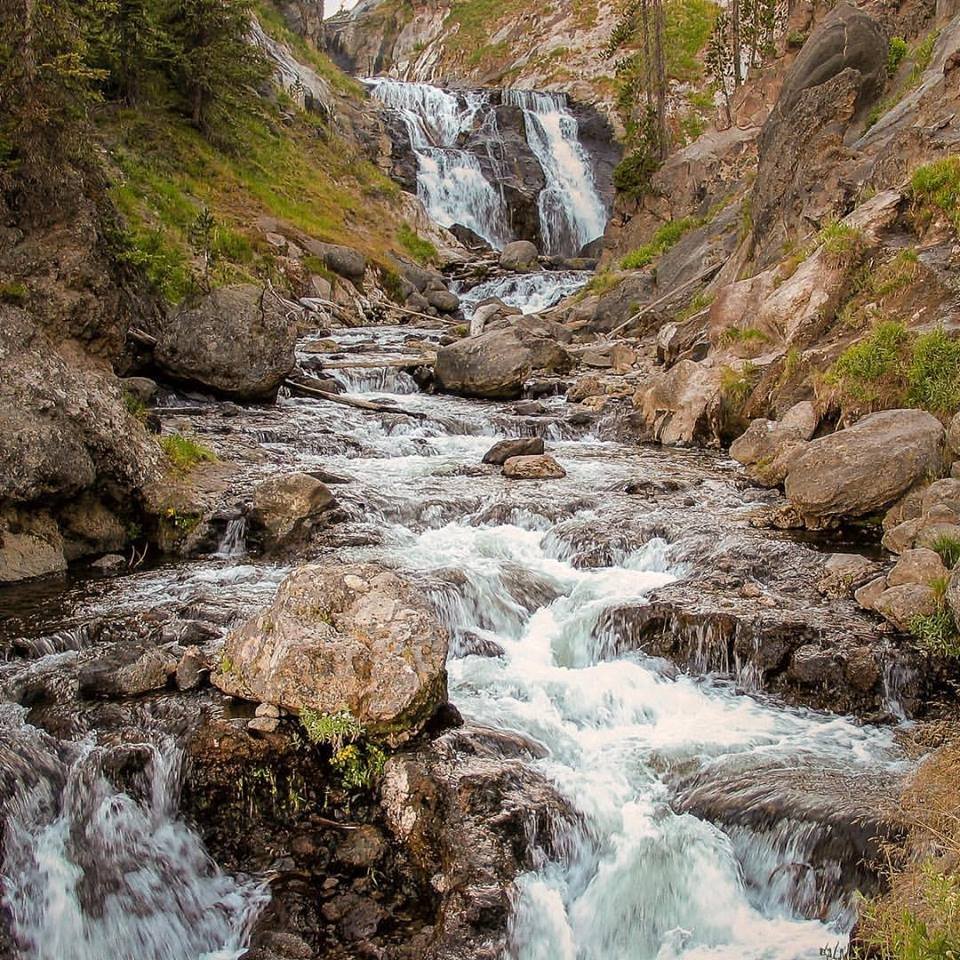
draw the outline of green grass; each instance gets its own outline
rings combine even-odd
[[[960,156],[950,156],[919,167],[911,175],[910,192],[915,205],[928,214],[938,209],[953,225],[955,230],[960,231]]]
[[[668,222],[659,228],[649,242],[624,256],[621,261],[621,268],[626,269],[641,269],[649,265],[677,243],[687,232],[702,225],[702,220],[694,217],[686,217],[681,219]]]
[[[723,400],[730,406],[738,410],[743,407],[753,391],[758,371],[754,364],[746,361],[739,370],[725,365],[721,370],[720,383],[720,390]]]
[[[209,448],[196,439],[178,434],[173,434],[160,437],[158,443],[172,465],[180,472],[188,472],[202,462],[212,462],[217,460],[215,453]]]
[[[836,265],[847,265],[857,259],[863,250],[865,242],[864,234],[861,230],[839,222],[833,222],[828,224],[818,233],[816,241],[817,245],[822,247],[828,258]]]
[[[934,655],[954,658],[960,656],[960,640],[953,617],[948,608],[942,606],[932,614],[913,617],[909,624],[910,632],[919,647],[926,652]]]
[[[851,346],[841,355],[827,374],[826,381],[838,389],[843,402],[853,402],[871,409],[886,409],[907,405],[925,409],[942,417],[951,416],[960,406],[960,341],[953,339],[941,328],[918,336],[911,333],[899,322],[887,321],[879,324],[867,338]]]
[[[917,252],[912,249],[906,249],[897,254],[893,259],[871,272],[868,282],[868,289],[873,296],[884,298],[907,288],[918,279],[920,274],[919,259]]]
[[[397,231],[397,242],[413,259],[422,264],[429,264],[436,260],[438,253],[436,246],[429,241],[419,236],[413,228],[404,222]]]
[[[0,303],[12,305],[20,305],[26,302],[29,294],[28,288],[22,283],[17,281],[8,281],[0,283]]]
[[[714,299],[714,295],[701,291],[695,295],[688,305],[674,315],[673,319],[675,323],[681,323],[689,319],[708,307]]]
[[[147,406],[138,396],[125,389],[123,396],[124,404],[127,410],[133,417],[142,422],[146,420],[149,411]]]
[[[931,549],[938,553],[948,569],[953,569],[960,561],[960,539],[946,534],[942,534],[935,538],[931,544]]]
[[[360,739],[364,732],[362,724],[347,709],[333,714],[319,712],[305,707],[300,712],[300,721],[309,740],[314,744],[330,746],[334,751],[342,750],[344,746]]]
[[[934,30],[913,47],[912,51],[905,50],[901,45],[906,46],[902,38],[895,37],[891,39],[888,51],[888,72],[891,76],[907,56],[912,63],[912,67],[898,90],[875,105],[869,112],[866,120],[865,129],[869,130],[883,116],[900,103],[902,99],[919,85],[925,72],[931,63],[936,42],[939,36],[939,30]]]
[[[888,75],[892,77],[897,71],[902,61],[908,52],[909,47],[905,39],[899,36],[895,36],[890,38],[888,46],[887,68]]]

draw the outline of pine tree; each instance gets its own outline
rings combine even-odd
[[[165,24],[169,54],[169,70],[175,87],[184,98],[185,108],[194,125],[208,136],[212,134],[229,139],[229,132],[237,117],[252,101],[252,89],[269,75],[269,69],[261,53],[247,40],[252,12],[253,0],[169,0],[171,8]]]

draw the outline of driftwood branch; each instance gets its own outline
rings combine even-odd
[[[724,264],[718,263],[702,270],[695,276],[678,287],[674,288],[653,302],[646,305],[608,333],[601,338],[607,342],[625,329],[645,316],[645,315],[681,293],[719,271]]]
[[[291,392],[313,398],[358,409],[366,412],[394,414],[420,420],[426,419],[426,414],[421,412],[407,410],[391,405],[344,395],[329,393],[294,380],[288,379],[283,382]]]

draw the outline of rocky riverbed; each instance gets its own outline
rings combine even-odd
[[[900,829],[880,812],[911,765],[897,744],[894,725],[930,694],[913,652],[831,584],[830,548],[755,525],[781,498],[744,482],[736,464],[719,454],[633,445],[629,406],[612,403],[596,414],[558,397],[495,403],[421,392],[407,372],[445,335],[437,326],[334,330],[323,354],[311,333],[299,347],[370,411],[315,398],[283,396],[276,407],[250,407],[167,394],[157,410],[166,429],[195,434],[220,457],[189,476],[203,516],[180,539],[184,560],[108,571],[84,569],[4,595],[3,757],[7,863],[19,879],[5,888],[11,952],[92,960],[107,943],[119,956],[143,942],[149,957],[485,956],[620,956],[640,943],[644,954],[668,948],[677,956],[812,956],[850,931],[854,891],[875,889],[874,839]],[[373,788],[348,788],[291,713],[342,695],[381,718],[406,717]],[[360,685],[355,693],[304,689],[302,679],[326,675],[313,653],[358,636],[385,636],[372,686],[344,664],[329,676]],[[484,455],[504,438],[526,438],[526,460],[553,459],[561,471],[550,479],[510,479]],[[418,611],[419,664],[404,698],[387,650],[410,650],[391,610]],[[302,583],[345,582],[348,600],[329,608],[332,586],[311,602],[287,578],[305,560],[322,565]],[[292,702],[281,669],[264,674],[262,656],[300,672]],[[851,780],[872,786],[853,795],[842,786]],[[355,670],[370,655],[352,652]]]

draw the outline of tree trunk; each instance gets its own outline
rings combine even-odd
[[[658,136],[660,148],[660,160],[665,159],[669,148],[666,121],[667,86],[664,53],[664,42],[665,18],[662,0],[653,0],[654,26],[654,52],[656,83],[656,103]]]
[[[741,9],[740,0],[731,0],[731,37],[734,83],[735,89],[742,85],[741,44]]]

